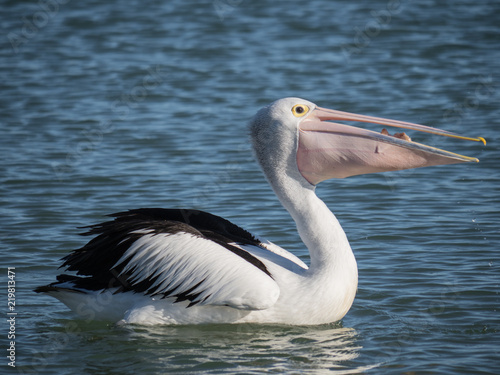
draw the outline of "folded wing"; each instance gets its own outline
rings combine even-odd
[[[131,292],[142,293],[155,298],[172,298],[174,302],[190,301],[188,305],[214,305],[253,310],[265,309],[273,305],[279,297],[280,289],[264,263],[245,249],[253,247],[262,248],[260,241],[244,230],[224,219],[201,211],[187,210],[139,209],[113,215],[115,220],[92,226],[86,235],[97,235],[89,243],[65,257],[63,266],[83,277],[70,277],[75,289],[88,290],[114,289],[116,293]],[[59,279],[67,284],[68,278],[63,276]],[[50,287],[58,287],[56,282]]]

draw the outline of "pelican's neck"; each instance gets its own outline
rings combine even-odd
[[[283,206],[285,207],[295,221],[300,237],[309,250],[311,262],[310,269],[311,274],[330,272],[334,269],[346,267],[353,263],[356,268],[354,257],[345,233],[337,219],[322,200],[315,195],[315,187],[309,184],[300,174],[299,170],[286,173],[274,173],[268,170],[266,174],[270,183]]]
[[[266,177],[282,204],[288,211],[296,223],[300,237],[309,250],[311,261],[310,272],[314,273],[323,270],[329,270],[345,263],[354,264],[357,273],[354,257],[346,236],[337,219],[324,203],[315,194],[315,189],[301,174],[297,165],[297,153],[299,134],[298,127],[287,126],[287,111],[275,103],[259,111],[250,125],[251,137],[257,159]]]
[[[324,203],[316,196],[314,187],[300,173],[297,162],[297,154],[299,135],[298,120],[291,117],[287,102],[278,101],[257,113],[250,126],[252,141],[257,159],[276,195],[295,221],[300,237],[309,250],[310,258],[310,268],[306,271],[300,271],[300,282],[285,288],[282,298],[287,302],[287,313],[293,315],[298,311],[305,319],[297,318],[299,323],[326,323],[341,319],[349,309],[353,302],[357,287],[357,265],[346,236],[337,219]],[[290,311],[290,306],[296,307]],[[291,320],[297,319],[291,316]]]

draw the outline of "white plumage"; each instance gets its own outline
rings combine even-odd
[[[67,271],[76,271],[77,275],[59,274],[57,282],[35,289],[59,299],[84,319],[102,319],[125,323],[152,324],[245,323],[319,324],[337,321],[346,314],[353,302],[357,287],[357,265],[346,236],[334,215],[315,193],[315,185],[325,179],[367,173],[478,160],[412,142],[407,136],[382,134],[363,129],[331,123],[325,120],[354,120],[408,128],[452,137],[485,141],[481,138],[468,138],[420,125],[323,109],[310,102],[297,98],[286,98],[277,101],[259,111],[249,126],[256,156],[272,188],[295,222],[301,238],[309,251],[311,260],[309,267],[294,255],[268,241],[261,240],[226,220],[201,211],[174,209],[140,209],[114,214],[114,220],[92,226],[87,234],[96,236],[84,246],[64,258]]]
[[[271,307],[279,297],[279,287],[272,278],[243,259],[214,242],[191,234],[183,233],[174,234],[145,234],[128,249],[116,265],[126,264],[118,277],[129,274],[129,283],[136,284],[152,278],[156,281],[151,283],[149,294],[153,296],[160,295],[174,289],[176,294],[190,293],[193,297],[190,301],[191,305],[199,305],[228,306],[239,309],[250,310],[259,310]]]

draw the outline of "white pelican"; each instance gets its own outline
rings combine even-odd
[[[153,324],[241,323],[246,322],[309,325],[339,321],[351,307],[357,290],[358,275],[356,261],[346,236],[335,216],[315,194],[315,185],[324,180],[362,174],[479,160],[413,142],[403,132],[392,136],[384,129],[381,133],[327,121],[331,120],[368,122],[458,138],[485,142],[483,138],[470,138],[422,125],[354,114],[321,108],[311,102],[297,98],[285,98],[274,102],[257,113],[250,124],[251,139],[257,159],[276,195],[295,221],[299,233],[310,254],[309,266],[294,255],[268,241],[259,238],[226,220],[208,213],[194,210],[145,208],[110,215],[115,219],[92,226],[86,234],[97,236],[84,246],[63,258],[68,271],[76,271],[76,275],[60,274],[55,283],[35,289],[55,297],[84,318],[107,320],[123,323]]]

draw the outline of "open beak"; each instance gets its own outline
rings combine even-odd
[[[420,131],[450,137],[487,143],[482,137],[474,138],[465,137],[446,131],[422,125],[399,121],[355,114],[316,107],[299,125],[299,141],[297,155],[297,164],[302,175],[313,185],[330,178],[342,178],[355,175],[439,165],[467,162],[478,162],[478,159],[457,154],[422,144],[414,142],[404,133],[399,133],[391,136],[385,128],[380,133],[343,124],[332,123],[326,121],[352,121],[373,123],[388,126]]]

